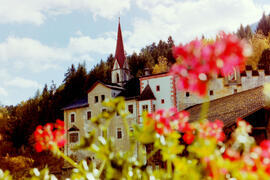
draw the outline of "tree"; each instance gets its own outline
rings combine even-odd
[[[155,74],[156,74],[164,72],[168,72],[169,68],[168,65],[168,61],[166,57],[162,56],[161,55],[158,59],[158,64],[155,65],[152,73]]]
[[[259,32],[266,36],[268,36],[268,34],[270,30],[270,19],[269,15],[265,15],[265,13],[263,13],[263,15],[258,24],[256,31],[257,33]]]
[[[253,51],[250,57],[248,57],[247,61],[247,65],[250,65],[254,68],[252,69],[257,69],[257,66],[262,54],[262,52],[270,47],[269,44],[269,40],[264,35],[260,34],[256,34],[249,40],[250,44],[252,47]]]
[[[247,39],[251,39],[253,35],[252,29],[251,29],[250,25],[247,25],[245,28],[245,38]]]
[[[265,49],[262,53],[261,57],[258,64],[258,67],[262,68],[268,71],[270,70],[270,49],[268,48],[269,49]]]
[[[250,26],[248,24],[245,28],[241,23],[239,30],[238,28],[236,35],[241,39],[250,39],[252,38],[252,34],[253,34]]]

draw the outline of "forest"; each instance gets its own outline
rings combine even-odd
[[[84,62],[77,65],[72,64],[67,70],[62,84],[58,87],[53,83],[44,85],[42,92],[37,91],[33,97],[15,106],[6,106],[2,105],[0,108],[0,157],[15,157],[19,156],[28,157],[34,160],[33,167],[43,167],[45,163],[50,164],[44,159],[51,154],[44,152],[38,155],[34,151],[33,133],[37,125],[43,125],[49,122],[54,122],[58,119],[63,119],[63,113],[62,108],[81,98],[87,97],[87,91],[97,80],[101,80],[107,83],[111,82],[111,70],[114,57],[111,53],[106,60],[102,60],[88,71]],[[166,72],[176,61],[171,53],[174,46],[174,39],[170,36],[166,42],[161,40],[157,43],[153,43],[142,48],[140,52],[127,55],[127,60],[129,64],[130,70],[133,77],[139,77],[143,75],[144,68],[152,69],[152,73],[157,73]],[[270,16],[263,14],[255,31],[249,26],[240,25],[239,29],[235,32],[239,38],[244,39],[249,42],[253,49],[253,53],[247,60],[247,65],[251,65],[254,70],[262,67],[269,72],[270,62]],[[10,167],[2,163],[0,168],[4,169]],[[206,42],[210,42],[212,39],[205,39]]]

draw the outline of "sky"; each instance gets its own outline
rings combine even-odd
[[[7,0],[0,0],[0,105],[15,105],[34,96],[38,89],[42,91],[45,84],[51,85],[53,81],[57,86],[61,85],[65,73],[71,65],[85,62],[88,71],[102,59],[106,60],[110,53],[114,54],[116,44],[118,17],[121,17],[121,25],[125,50],[127,54],[131,54],[152,43],[161,40],[166,40],[171,35],[176,44],[185,43],[203,35],[208,38],[214,37],[219,31],[234,32],[239,28],[240,24],[246,25],[256,23],[261,17],[263,12],[270,14],[270,0],[264,0]]]

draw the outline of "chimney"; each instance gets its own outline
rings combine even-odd
[[[247,77],[247,78],[251,78],[252,76],[252,66],[248,65],[246,65],[246,71],[245,69]]]
[[[150,68],[144,68],[144,75],[146,76],[150,75]]]

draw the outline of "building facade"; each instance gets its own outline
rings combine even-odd
[[[64,108],[64,119],[66,128],[68,133],[66,137],[67,143],[65,146],[65,154],[70,155],[75,154],[79,159],[87,157],[94,159],[93,155],[83,152],[72,151],[72,147],[78,143],[81,137],[87,135],[94,127],[91,123],[90,119],[106,109],[102,106],[102,101],[111,98],[121,96],[125,97],[126,102],[125,107],[130,114],[127,118],[130,131],[132,131],[132,124],[140,124],[142,121],[142,115],[144,111],[152,112],[158,109],[167,109],[171,107],[175,107],[179,110],[189,109],[204,102],[202,99],[188,91],[180,91],[176,89],[177,78],[169,73],[163,73],[143,76],[137,79],[131,77],[127,61],[125,55],[120,23],[119,21],[115,57],[112,72],[111,85],[98,81],[88,90],[87,98],[78,101]],[[208,90],[208,94],[210,101],[222,100],[222,98],[233,96],[238,94],[242,96],[244,92],[260,87],[266,82],[270,82],[270,74],[262,70],[252,70],[247,67],[244,72],[240,73],[237,69],[230,77],[217,77],[210,82]],[[112,120],[106,134],[102,134],[100,130],[96,132],[98,136],[104,136],[115,139],[116,147],[115,151],[127,151],[130,147],[130,139],[124,130],[124,125],[120,117],[116,115]],[[134,155],[138,157],[137,147],[135,149]]]

